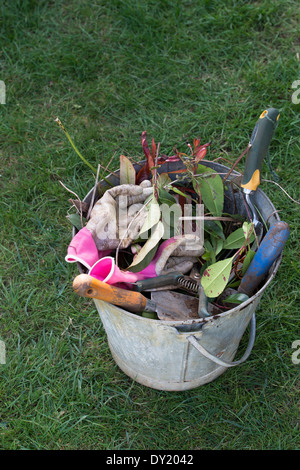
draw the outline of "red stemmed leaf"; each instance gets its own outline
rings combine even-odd
[[[198,149],[196,148],[199,147],[201,139],[199,138],[200,139],[194,138],[196,139],[193,139],[194,150]]]
[[[148,162],[146,162],[144,166],[139,170],[136,176],[136,185],[139,185],[142,181],[147,180],[150,172],[148,166]]]
[[[146,136],[147,132],[145,131],[143,131],[141,138],[142,147],[148,162],[149,168],[150,170],[153,166],[154,168],[154,160],[150,152],[147,141]]]
[[[153,137],[151,147],[151,152],[153,161],[155,161],[156,153],[156,145]]]
[[[166,159],[166,162],[170,162],[179,161],[181,160],[179,156],[178,155],[174,155],[169,157]]]
[[[155,167],[154,166],[154,160],[149,149],[146,137],[147,132],[145,131],[144,130],[141,136],[141,141],[143,150],[146,157],[146,161],[144,165],[139,171],[137,174],[136,179],[136,184],[140,184],[144,180],[148,179],[150,172],[151,168]],[[153,138],[152,143],[152,154],[153,152],[153,148],[155,144]]]
[[[148,161],[147,159],[145,163],[137,173],[136,178],[136,184],[138,185],[143,181],[148,179],[150,172]]]
[[[200,149],[198,149],[195,155],[195,162],[198,162],[202,160],[206,154],[207,150],[207,148],[205,147],[200,147]]]
[[[206,154],[207,150],[207,148],[211,143],[209,142],[197,148],[194,155],[195,157],[195,162],[198,162],[202,160]]]

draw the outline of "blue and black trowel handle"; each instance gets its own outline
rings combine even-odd
[[[271,226],[262,241],[239,286],[238,292],[243,293],[251,297],[255,290],[266,277],[273,263],[280,255],[288,239],[290,233],[290,229],[287,223],[282,221],[278,221]]]
[[[280,114],[276,108],[268,108],[262,112],[253,130],[250,140],[250,147],[247,153],[244,175],[241,186],[244,189],[251,191],[255,191],[260,183],[260,178],[262,162],[268,150],[272,138],[277,125]]]
[[[249,142],[250,146],[247,154],[244,175],[241,186],[245,195],[246,202],[252,213],[252,223],[253,221],[256,236],[256,240],[252,248],[254,251],[257,244],[259,244],[263,235],[263,226],[260,221],[252,200],[252,195],[256,190],[260,183],[261,168],[263,160],[268,151],[269,145],[277,125],[279,117],[279,111],[274,108],[269,108],[262,112],[254,128]]]

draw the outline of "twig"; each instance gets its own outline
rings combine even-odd
[[[274,211],[270,214],[266,220],[266,222],[264,223],[268,224],[269,219],[275,214],[279,214],[277,213],[282,212],[282,210],[276,210]]]
[[[116,153],[114,153],[106,167],[104,168],[104,172],[108,171],[108,170],[110,171],[111,175],[112,173],[113,175],[118,177],[118,174],[117,176],[116,172],[110,170],[109,169],[110,164],[111,164],[112,161],[115,157]],[[103,168],[102,165],[101,168]]]
[[[99,174],[100,168],[100,164],[98,164],[97,172],[96,177],[95,184],[93,190],[92,197],[88,211],[87,216],[87,220],[89,220],[90,216],[94,203],[95,195],[98,184]]]
[[[78,195],[73,191],[68,188],[63,184],[61,180],[59,180],[59,182],[65,189],[71,193],[76,196],[76,197],[80,202],[80,199]]]
[[[250,141],[246,148],[238,158],[235,162],[231,168],[225,176],[223,180],[223,184],[229,176],[237,165],[242,158],[245,154],[246,153],[247,153],[251,146]]]
[[[155,158],[155,162],[154,179],[154,192],[156,200],[158,200],[157,182],[157,173],[158,157],[160,146],[160,141],[157,146]]]
[[[135,215],[129,224],[127,228],[119,242],[118,246],[116,250],[115,263],[118,268],[118,256],[121,245],[124,239],[128,232],[130,227],[137,217],[152,200],[152,198],[150,198],[141,208]]]
[[[268,182],[273,183],[278,186],[279,186],[282,191],[286,194],[289,199],[291,199],[294,203],[299,204],[300,204],[300,201],[297,201],[292,198],[279,184],[274,181],[270,180],[263,179],[262,181],[264,182]]]
[[[203,215],[205,216],[183,216],[178,219],[183,220],[209,220],[226,221],[235,221],[235,219],[230,217],[221,217],[207,216]]]
[[[81,206],[81,201],[79,197],[76,193],[65,186],[62,182],[62,181],[59,180],[59,182],[66,190],[74,195],[75,195],[78,200],[80,204],[80,208]],[[79,210],[79,211],[81,222],[82,228],[83,226],[82,209]],[[77,209],[78,211],[78,208]]]
[[[96,169],[84,158],[75,145],[67,131],[58,117],[55,120],[59,125],[64,132],[67,137],[73,148],[77,154],[82,160],[92,171],[96,173]]]

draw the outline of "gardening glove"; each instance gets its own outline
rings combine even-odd
[[[119,269],[116,265],[113,257],[108,256],[101,259],[95,263],[88,274],[108,284],[113,284],[124,283],[129,285],[139,280],[152,278],[171,271],[178,271],[184,274],[191,270],[193,266],[198,260],[198,256],[201,256],[205,250],[201,245],[198,237],[191,235],[185,235],[179,238],[171,238],[163,242],[159,247],[153,259],[146,268],[136,273]],[[189,255],[193,252],[193,256]]]
[[[97,202],[92,210],[90,219],[85,227],[91,232],[97,248],[99,251],[116,249],[120,245],[121,249],[129,246],[136,237],[140,230],[147,216],[147,212],[143,204],[145,200],[153,191],[150,181],[146,180],[140,185],[135,185],[127,184],[116,186],[106,191],[102,197]],[[130,221],[132,223],[129,228]],[[119,220],[121,222],[119,227]]]
[[[162,243],[151,264],[155,262],[155,269],[156,275],[166,274],[168,272],[176,270],[184,274],[191,270],[193,266],[198,260],[198,258],[206,251],[197,235],[189,234],[179,237],[174,237]]]
[[[91,233],[85,226],[73,237],[68,247],[67,252],[65,259],[68,263],[72,263],[79,262],[88,269],[89,269],[101,258],[110,254],[111,250],[102,251],[98,251]]]
[[[184,274],[190,271],[198,260],[196,257],[177,257],[173,256],[175,257],[170,257],[167,261],[165,266],[161,274],[168,274],[166,273],[177,271],[183,274]]]

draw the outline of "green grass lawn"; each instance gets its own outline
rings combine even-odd
[[[164,0],[78,0],[49,2],[44,0],[2,1],[0,7],[1,27],[0,78],[6,84],[6,104],[0,104],[1,270],[0,338],[6,345],[6,364],[0,364],[0,449],[192,450],[237,449],[299,449],[299,365],[292,362],[293,342],[299,339],[299,205],[288,198],[278,186],[265,182],[261,186],[292,230],[278,274],[263,297],[257,312],[257,333],[253,352],[245,364],[231,369],[210,384],[185,392],[156,391],[133,382],[117,366],[111,356],[104,329],[92,302],[74,295],[71,282],[77,273],[76,266],[65,263],[64,258],[71,236],[71,226],[66,218],[72,196],[60,185],[59,180],[82,198],[93,185],[93,174],[77,156],[54,119],[59,116],[82,153],[93,166],[106,166],[112,158],[111,169],[118,169],[120,153],[138,159],[144,158],[139,138],[144,130],[159,143],[164,153],[171,154],[174,145],[185,150],[187,141],[200,136],[203,142],[213,140],[206,157],[232,165],[247,145],[256,120],[262,111],[271,105],[281,111],[279,125],[271,146],[271,164],[280,178],[279,183],[293,199],[300,201],[299,146],[300,105],[292,102],[293,82],[300,79],[299,3],[295,0],[246,2],[241,0],[190,1]],[[275,179],[264,161],[264,178]],[[242,340],[241,351],[247,344],[247,337]],[[243,172],[244,158],[237,167]]]

